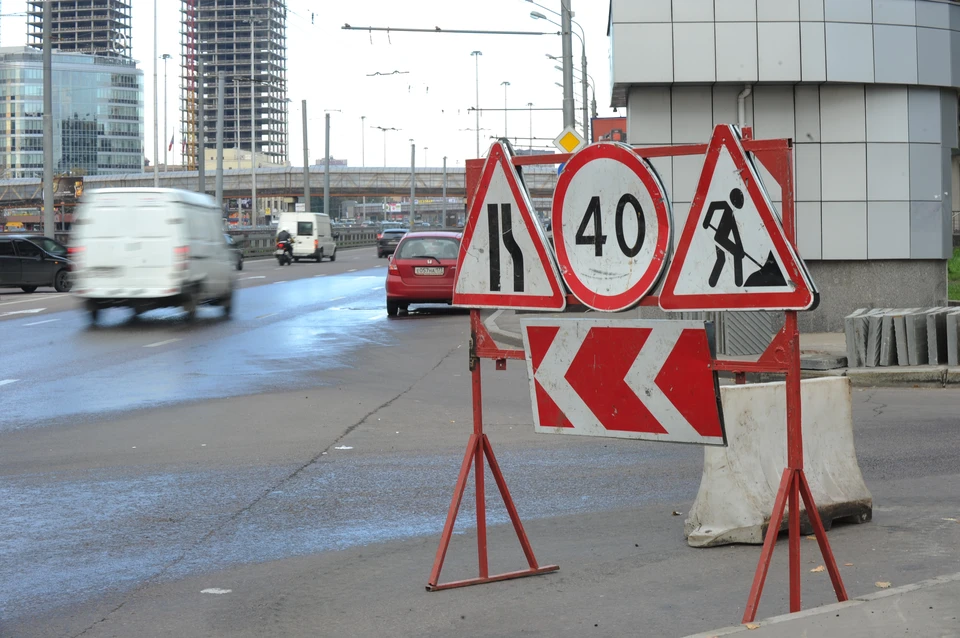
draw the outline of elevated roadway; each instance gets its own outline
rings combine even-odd
[[[409,196],[411,183],[410,168],[382,168],[330,167],[330,189],[332,197],[396,197]],[[257,175],[258,197],[301,197],[303,193],[303,169],[299,167],[258,168]],[[40,206],[42,202],[42,183],[38,178],[0,180],[0,207],[7,208]],[[88,176],[84,178],[84,188],[153,187],[153,173],[129,173],[123,174]],[[523,173],[532,198],[548,198],[552,196],[557,178],[556,168],[552,165],[524,167]],[[417,198],[441,197],[443,193],[443,168],[422,168],[415,171]],[[252,186],[250,170],[224,170],[224,198],[249,197]],[[198,174],[195,170],[160,173],[160,187],[197,190]],[[465,170],[461,168],[447,168],[447,196],[453,198],[465,198]],[[314,197],[322,194],[324,178],[323,166],[310,166],[310,185]],[[206,175],[206,191],[212,195],[215,190],[215,174],[210,170]]]

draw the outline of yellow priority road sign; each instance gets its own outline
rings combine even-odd
[[[568,126],[561,131],[560,135],[554,141],[554,145],[560,150],[565,153],[574,153],[584,146],[585,140],[577,132],[574,127]]]

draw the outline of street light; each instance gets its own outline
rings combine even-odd
[[[532,118],[533,102],[527,103],[529,111],[529,138],[530,136],[529,144],[529,148],[532,152],[532,143],[533,139],[532,130]]]
[[[371,128],[380,130],[383,134],[383,165],[385,169],[387,165],[386,152],[386,133],[389,131],[400,131],[403,129],[394,128],[390,127],[372,126]]]
[[[165,140],[165,134],[168,129],[167,110],[167,105],[168,101],[167,92],[168,77],[167,72],[167,61],[173,56],[165,53],[161,57],[164,63],[164,142]],[[164,172],[167,172],[168,168],[168,162],[167,153],[169,145],[165,142],[164,146]]]
[[[509,81],[504,81],[500,83],[504,88],[504,138],[508,138],[508,125],[507,127],[508,119],[507,89],[511,84]]]
[[[577,26],[581,32],[578,34],[570,28],[570,32],[577,36],[581,42],[581,74],[583,134],[585,139],[589,140],[588,115],[587,64],[585,42],[585,33],[581,25],[571,18],[570,23]],[[549,18],[541,12],[535,11],[531,11],[530,16],[534,19],[540,19],[545,20],[563,29],[562,25]],[[563,18],[563,14],[559,13],[539,4],[533,0],[526,0],[533,4]],[[547,54],[548,58],[555,59],[555,57]],[[561,4],[565,8],[569,5],[566,3]],[[560,69],[566,74],[565,68]],[[571,68],[571,78],[573,69]]]
[[[476,124],[476,158],[480,157],[479,133],[480,129],[479,120],[479,77],[478,62],[479,58],[482,54],[482,52],[478,50],[474,50],[470,55],[475,57],[476,98],[475,104]]]
[[[423,147],[424,155],[424,168],[427,168],[428,166],[427,153],[428,149],[427,145]]]
[[[362,158],[362,167],[365,167],[365,120],[366,116],[361,116],[361,136]]]

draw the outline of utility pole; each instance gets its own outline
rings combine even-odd
[[[575,106],[573,94],[572,32],[572,23],[571,0],[561,0],[561,22],[563,82],[563,127],[575,127]]]
[[[581,43],[582,47],[581,68],[582,107],[583,131],[583,135],[584,139],[587,144],[591,143],[590,132],[590,121],[588,115],[588,86],[587,63],[585,43],[585,36],[581,26]]]
[[[475,104],[476,126],[476,158],[480,158],[480,145],[479,140],[480,136],[479,115],[479,79],[478,60],[482,53],[479,49],[474,51],[470,54],[475,57],[475,70],[476,92]],[[567,2],[570,0],[562,0]]]
[[[252,189],[251,212],[251,226],[259,226],[260,219],[258,213],[257,196],[257,141],[256,118],[256,91],[255,86],[256,82],[255,59],[255,27],[256,21],[251,18],[251,58],[250,67],[251,75],[250,79],[251,95],[251,175]]]
[[[161,57],[164,63],[164,104],[163,113],[164,123],[163,125],[164,135],[163,139],[164,143],[164,172],[168,172],[168,144],[166,141],[165,136],[168,131],[168,119],[167,114],[168,92],[168,60],[173,56],[165,53]]]
[[[225,71],[219,70],[217,77],[217,109],[216,132],[216,164],[215,187],[215,195],[218,207],[223,215],[223,174],[224,128],[225,94]]]
[[[154,0],[153,7],[154,11],[153,68],[153,118],[154,140],[154,187],[159,189],[159,172],[158,168],[159,160],[159,145],[158,120],[158,66],[157,62],[158,58],[157,9],[157,0]],[[50,2],[44,2],[45,6]]]
[[[527,104],[529,111],[529,149],[532,154],[532,144],[533,140],[532,129],[532,116],[533,102]]]
[[[53,185],[53,123],[52,88],[52,2],[43,2],[43,31],[42,54],[43,76],[43,200],[44,207],[43,214],[43,225],[45,237],[55,238],[54,190]]]
[[[415,145],[411,138],[411,184],[410,207],[410,220],[408,228],[413,228],[415,208],[415,194],[416,190],[415,171]]]
[[[508,109],[507,90],[510,85],[510,81],[504,81],[500,83],[504,88],[504,138],[508,138]]]
[[[302,100],[302,108],[303,164],[304,212],[310,212],[311,204],[310,205],[311,196],[309,176],[309,170],[308,129],[307,100]]]
[[[447,185],[447,157],[444,155],[443,160],[442,207],[442,220],[441,218],[442,227],[446,227]]]
[[[361,116],[361,141],[362,163],[362,168],[365,168],[365,116]],[[364,224],[366,221],[366,209],[365,194],[362,198],[362,210],[361,219]]]
[[[330,215],[330,177],[329,173],[330,169],[330,113],[325,113],[325,151],[324,186],[323,205],[325,214]]]
[[[204,101],[205,93],[205,74],[204,65],[202,57],[198,54],[197,58],[198,70],[198,90],[199,94],[198,111],[198,118],[199,140],[197,157],[198,163],[198,192],[206,194],[205,149],[205,105]]]

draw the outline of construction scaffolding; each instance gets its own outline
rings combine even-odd
[[[52,50],[64,52],[94,54],[104,57],[131,58],[131,2],[124,0],[60,0],[52,3]],[[40,49],[43,43],[43,28],[42,21],[44,0],[28,0],[27,17],[28,45]]]
[[[288,151],[286,61],[286,0],[181,0],[181,102],[183,153],[188,170],[195,170],[204,157],[204,150],[215,148],[216,113],[216,78],[220,70],[226,75],[224,126],[224,147],[249,150],[254,140],[257,152],[276,164],[286,164]],[[204,139],[200,139],[201,118],[203,118]],[[204,78],[199,77],[201,61]]]

